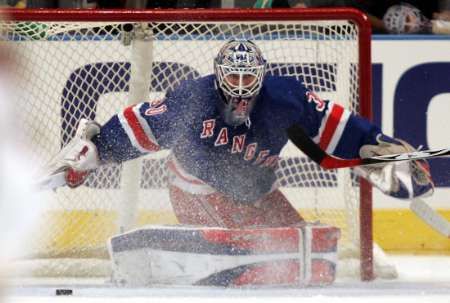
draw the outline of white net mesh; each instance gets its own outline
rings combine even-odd
[[[121,43],[121,38],[131,38],[133,31],[124,33],[121,26],[130,27],[130,23],[44,22],[9,22],[1,24],[2,33],[9,43],[13,43],[20,59],[21,97],[20,107],[28,143],[32,146],[35,156],[34,163],[41,165],[47,162],[72,138],[80,118],[85,117],[102,123],[129,104],[131,67],[145,63],[135,62],[136,52],[148,52],[152,61],[149,69],[144,72],[144,91],[148,99],[161,97],[167,89],[176,85],[183,79],[196,78],[213,72],[213,59],[221,45],[230,37],[253,39],[262,50],[268,62],[268,72],[277,75],[295,75],[309,87],[326,99],[331,99],[357,112],[359,99],[358,72],[358,27],[347,21],[329,20],[322,21],[242,22],[166,22],[145,24],[147,30],[133,33],[142,42],[141,49]],[[34,237],[26,256],[30,259],[47,259],[46,265],[34,273],[40,275],[71,275],[74,267],[61,260],[93,259],[107,259],[106,240],[118,231],[125,216],[128,226],[157,223],[176,223],[167,194],[165,161],[168,151],[146,157],[138,163],[138,169],[131,178],[138,179],[136,195],[123,194],[123,179],[129,177],[129,173],[124,174],[121,165],[111,165],[103,167],[90,177],[83,187],[75,189],[61,188],[57,192],[48,194],[45,213],[37,229],[40,233]],[[290,145],[284,149],[277,173],[282,190],[293,204],[308,220],[325,222],[340,227],[343,233],[342,247],[359,246],[359,188],[350,171],[325,171],[302,156],[297,149]],[[94,275],[97,271],[93,263],[84,270],[74,275]]]

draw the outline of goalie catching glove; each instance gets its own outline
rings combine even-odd
[[[92,121],[81,119],[74,137],[58,154],[47,166],[48,175],[54,175],[63,171],[66,183],[70,187],[76,187],[80,185],[85,181],[89,174],[99,166],[99,161],[97,149],[91,139],[100,132],[100,125]]]
[[[397,198],[408,199],[421,196],[431,195],[434,189],[434,185],[430,175],[428,163],[424,160],[415,160],[385,164],[368,165],[356,168],[357,173],[367,179],[376,187],[384,193]],[[384,155],[411,152],[416,151],[413,147],[404,141],[399,139],[395,139],[382,135],[377,136],[378,145],[365,145],[360,148],[360,157],[365,158]]]

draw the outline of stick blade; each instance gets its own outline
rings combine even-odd
[[[66,171],[62,171],[55,173],[47,176],[36,182],[34,186],[37,191],[53,190],[66,185],[65,172]]]

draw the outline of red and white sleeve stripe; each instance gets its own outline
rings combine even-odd
[[[321,147],[325,151],[332,155],[335,149],[338,144],[343,133],[351,113],[350,111],[346,110],[340,105],[330,102],[329,101],[329,106],[327,111],[322,119],[318,134],[318,135],[313,138],[313,141]]]
[[[134,105],[127,108],[122,112],[118,114],[118,118],[122,126],[129,138],[133,146],[143,153],[158,151],[160,148],[148,124],[145,120],[140,114],[140,109],[145,103],[139,103],[141,104]]]

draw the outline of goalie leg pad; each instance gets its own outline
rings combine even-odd
[[[109,250],[113,264],[114,280],[121,285],[140,287],[158,284],[181,285],[201,285],[234,287],[260,285],[287,285],[292,286],[327,285],[335,280],[337,256],[337,243],[339,236],[339,229],[322,225],[306,225],[300,228],[293,227],[241,229],[164,227],[153,226],[118,235],[110,239]]]
[[[303,219],[279,190],[275,190],[251,204],[240,204],[217,192],[212,194],[204,195],[199,195],[188,193],[173,185],[169,187],[170,199],[177,218],[180,223],[186,225],[219,226],[221,227],[232,228],[262,226],[273,227],[294,225],[302,223]]]

